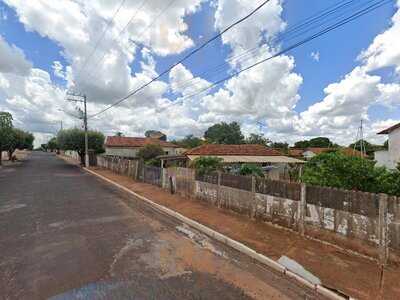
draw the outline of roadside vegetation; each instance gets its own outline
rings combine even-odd
[[[328,153],[323,153],[314,157],[310,161],[305,164],[304,171],[302,178],[303,182],[314,185],[331,187],[377,193],[387,193],[385,194],[400,196],[400,168],[392,171],[382,167],[375,167],[375,162],[371,160],[359,157],[349,156],[343,154],[339,152],[332,152]]]
[[[19,149],[20,150],[26,149],[33,150],[33,145],[34,137],[32,133],[13,127],[13,119],[12,115],[8,112],[0,112],[0,154],[5,150],[8,154],[8,159],[12,160],[16,159],[14,155],[15,150]],[[0,166],[2,163],[2,155],[0,155]]]
[[[47,148],[54,147],[61,150],[68,151],[76,151],[80,157],[82,165],[84,164],[85,148],[85,133],[83,130],[76,128],[59,131],[56,140],[51,142],[51,144],[55,144],[50,146],[47,143]],[[103,148],[105,137],[101,132],[95,131],[88,131],[88,148],[97,154],[103,153],[105,148]]]

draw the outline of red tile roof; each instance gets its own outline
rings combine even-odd
[[[333,151],[336,149],[332,148],[316,147],[309,147],[304,150],[305,151],[310,151],[316,154],[320,154],[326,152]]]
[[[378,134],[388,134],[394,130],[400,128],[400,123],[399,123],[397,124],[396,124],[384,130],[377,133]]]
[[[365,154],[362,154],[362,152],[355,150],[351,148],[342,148],[338,150],[343,154],[347,156],[363,157],[366,158],[369,156]]]
[[[169,147],[178,148],[178,146],[172,143],[164,141],[157,139],[148,138],[140,137],[126,137],[112,136],[108,136],[106,139],[105,146],[108,147],[142,147],[149,144],[157,144],[163,147]]]
[[[254,144],[229,145],[222,144],[205,144],[189,150],[184,153],[186,155],[192,155],[215,156],[223,156],[227,155],[246,156],[281,156],[282,154],[278,151],[274,149],[271,149],[262,145]]]
[[[295,157],[301,157],[303,156],[303,152],[306,150],[302,149],[289,149],[289,155]]]

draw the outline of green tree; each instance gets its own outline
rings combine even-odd
[[[11,138],[12,138],[13,132],[13,126],[12,121],[13,119],[11,114],[7,112],[0,112],[0,166],[2,163],[2,151],[7,151],[6,145],[9,143]]]
[[[263,134],[256,134],[252,133],[246,138],[245,143],[248,144],[258,144],[266,146],[268,146],[272,143],[271,142],[269,139],[265,138]]]
[[[194,135],[191,134],[189,135],[180,140],[173,141],[173,143],[181,147],[190,149],[193,148],[197,147],[203,144],[204,143],[202,139],[199,138],[194,136]]]
[[[155,165],[155,166],[159,165],[159,161],[156,157],[164,154],[164,152],[161,146],[157,144],[148,144],[139,150],[137,156],[145,161],[145,163],[151,165]]]
[[[338,145],[331,142],[329,138],[325,137],[319,137],[308,140],[303,140],[296,142],[295,141],[294,147],[297,148],[306,148],[310,147],[327,148],[331,147],[333,148],[338,147]]]
[[[30,151],[33,147],[34,136],[30,133],[17,128],[12,128],[11,133],[8,139],[3,146],[3,150],[7,151],[8,153],[9,160],[11,160],[14,152],[17,149],[30,149]]]
[[[115,134],[115,136],[122,137],[123,135],[123,133],[121,131],[117,131]]]
[[[53,152],[54,150],[58,150],[59,148],[58,141],[57,143],[57,139],[58,138],[54,137],[50,139],[47,144],[47,148],[51,151]]]
[[[219,144],[244,144],[244,137],[241,131],[240,125],[236,122],[229,123],[221,122],[223,123],[216,124],[208,128],[204,135],[204,137],[208,143]]]
[[[85,148],[85,133],[82,129],[75,128],[71,129],[68,129],[60,131],[57,136],[57,142],[61,150],[65,150],[76,151],[81,159],[81,163],[84,164]],[[104,136],[101,132],[95,131],[88,131],[88,146],[89,150],[92,150],[96,153],[101,153],[105,150],[103,148],[104,140]]]
[[[199,157],[192,161],[191,166],[192,167],[201,175],[208,174],[214,171],[220,170],[222,168],[222,164],[223,160],[221,158],[208,156],[203,156],[205,157]]]
[[[309,147],[318,147],[325,148],[332,147],[333,145],[329,138],[325,137],[318,137],[309,140]]]
[[[365,149],[367,155],[372,157],[375,151],[382,149],[382,146],[373,144],[365,140],[358,140],[358,141],[349,145],[349,148],[353,149],[355,145],[355,148],[356,150],[361,151],[361,142],[363,141],[363,142]]]
[[[298,141],[294,143],[294,148],[300,148],[302,149],[310,147],[310,144],[308,140],[300,140],[302,141]]]
[[[289,144],[285,142],[273,142],[271,145],[271,147],[275,149],[279,149],[285,151],[287,151],[289,147]]]
[[[257,165],[251,164],[242,164],[239,171],[239,174],[245,176],[254,175],[252,176],[264,177],[264,173],[261,167]]]
[[[302,180],[306,183],[314,185],[326,186],[353,190],[357,190],[369,192],[380,192],[378,176],[381,171],[380,169],[374,167],[375,163],[376,162],[358,157],[350,156],[345,155],[339,152],[331,152],[327,153],[323,153],[314,157],[305,165]]]

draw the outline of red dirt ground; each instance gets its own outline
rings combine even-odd
[[[384,269],[383,276],[380,268],[375,261],[350,253],[328,244],[305,238],[294,232],[263,222],[252,220],[244,216],[219,208],[198,200],[190,200],[177,195],[172,195],[158,187],[148,184],[137,182],[128,177],[115,174],[108,170],[93,167],[92,170],[108,178],[157,203],[174,210],[215,230],[243,243],[261,253],[276,260],[285,255],[301,264],[308,270],[320,278],[324,285],[337,289],[357,299],[400,299],[400,287],[397,282],[400,277],[400,266],[392,265]]]

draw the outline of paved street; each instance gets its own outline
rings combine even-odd
[[[312,299],[312,293],[253,263],[247,258],[166,217],[154,212],[139,200],[121,192],[51,154],[33,153],[28,160],[19,165],[0,168],[0,293],[3,299],[217,299],[302,299],[307,295]]]

